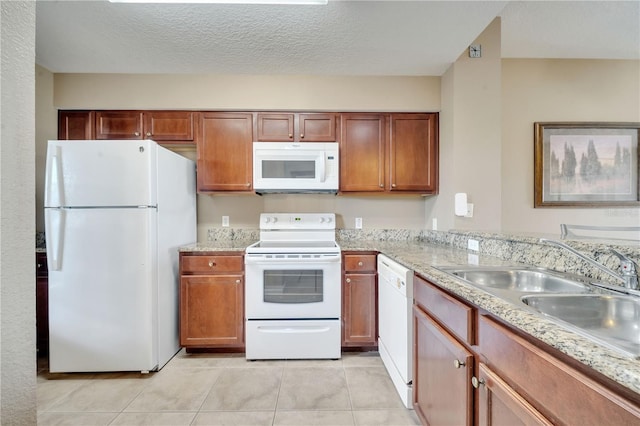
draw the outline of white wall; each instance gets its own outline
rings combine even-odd
[[[640,61],[606,60],[522,60],[511,59],[502,61],[502,177],[502,231],[510,232],[560,233],[560,223],[602,226],[640,226],[640,208],[533,208],[534,192],[534,147],[533,130],[534,122],[559,121],[600,122],[640,122]]]
[[[35,242],[35,206],[34,195],[35,185],[34,108],[35,3],[31,1],[1,1],[0,6],[1,14],[0,23],[2,46],[1,74],[0,151],[0,367],[0,424],[23,425],[32,425],[36,423],[36,379],[35,272],[34,246]]]

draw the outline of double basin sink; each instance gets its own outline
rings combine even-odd
[[[581,276],[532,267],[490,267],[464,266],[462,267],[439,267],[441,271],[462,279],[475,286],[483,289],[488,293],[524,307],[590,339],[636,359],[640,358],[640,297],[621,293],[600,286]]]

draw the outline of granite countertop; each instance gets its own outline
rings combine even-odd
[[[538,246],[538,237],[519,237],[490,234],[455,232],[441,233],[421,232],[417,234],[401,232],[376,232],[364,235],[348,232],[338,233],[337,242],[343,251],[378,251],[390,257],[444,288],[528,334],[542,341],[640,395],[640,360],[636,360],[590,340],[520,306],[492,295],[474,286],[441,271],[435,267],[473,264],[492,266],[522,264],[549,268],[598,278],[598,270],[586,270],[588,266],[546,246]],[[210,241],[180,247],[180,251],[241,251],[259,239],[254,233],[236,235],[230,239],[227,230],[225,235],[210,235]],[[468,238],[480,239],[481,253],[464,250]],[[576,247],[587,247],[598,252],[605,252],[603,244],[576,243]],[[632,248],[632,255],[637,256],[640,249]]]

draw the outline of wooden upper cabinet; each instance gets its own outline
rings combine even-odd
[[[340,178],[340,190],[344,192],[354,191],[375,192],[381,192],[385,190],[385,158],[386,136],[386,120],[383,114],[357,114],[341,114]]]
[[[143,139],[143,113],[139,111],[96,111],[95,115],[96,125],[96,139],[102,140],[115,139],[132,139],[134,140]]]
[[[94,111],[59,111],[58,116],[58,139],[63,140],[89,140],[94,139],[93,129],[94,117]]]
[[[193,143],[194,139],[197,113],[191,111],[95,111],[96,139],[131,139],[135,140],[146,139],[152,139],[161,143],[165,142],[180,143]]]
[[[329,114],[315,113],[313,114],[298,114],[298,130],[297,135],[300,141],[315,142],[336,142],[336,114]]]
[[[253,117],[251,113],[232,113],[206,112],[201,114],[199,133],[197,140],[197,184],[199,192],[218,191],[252,191],[252,167]]]
[[[294,114],[278,113],[257,113],[256,122],[257,120],[257,140],[266,142],[273,141],[279,142],[286,141],[294,141]]]
[[[389,159],[389,183],[391,191],[409,191],[436,194],[438,190],[438,113],[430,114],[392,114],[390,120]]]
[[[156,141],[178,141],[193,142],[194,138],[196,122],[196,113],[191,111],[150,111],[144,113],[144,135],[145,139],[152,139]]]
[[[336,141],[336,114],[328,113],[256,113],[256,121],[257,141],[261,141],[284,142],[288,141],[305,142],[331,142]]]

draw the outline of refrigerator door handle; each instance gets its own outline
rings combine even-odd
[[[61,269],[61,260],[66,213],[64,208],[47,208],[47,214],[45,214],[45,226],[47,230],[46,236],[47,244],[48,269],[51,271],[57,271]]]
[[[47,176],[48,185],[46,186],[48,193],[46,203],[47,206],[64,206],[64,201],[63,174],[61,160],[61,146],[56,146],[54,151],[50,156],[50,167],[48,168],[49,176]]]

